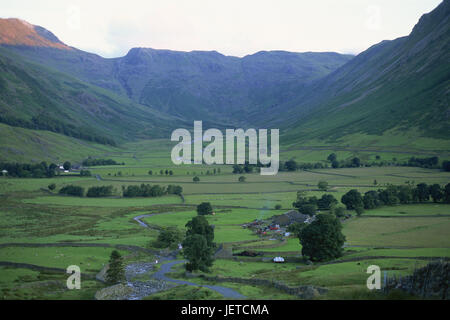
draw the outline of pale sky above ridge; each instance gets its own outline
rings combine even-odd
[[[225,1],[207,0],[184,0],[148,1],[130,0],[126,1],[80,0],[67,1],[45,0],[36,1],[24,0],[0,0],[0,18],[19,18],[52,31],[59,39],[68,45],[106,57],[117,57],[125,55],[131,47],[144,47],[185,51],[200,50],[215,50],[226,55],[243,56],[264,50],[281,50],[298,52],[313,51],[332,51],[356,54],[383,40],[391,40],[409,34],[421,15],[431,12],[442,0],[318,0],[314,1],[292,0],[229,0]]]

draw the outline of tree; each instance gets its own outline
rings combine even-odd
[[[171,170],[169,170],[169,175],[172,176],[173,175],[173,171]]]
[[[244,176],[240,176],[238,180],[240,182],[245,182],[246,181],[246,177]]]
[[[318,208],[316,204],[304,204],[300,206],[299,205],[298,210],[299,212],[306,215],[313,216],[315,215]]]
[[[352,189],[344,195],[342,196],[341,201],[344,205],[346,205],[347,210],[351,210],[356,208],[357,207],[363,207],[363,199],[361,195],[356,189]]]
[[[92,176],[91,172],[88,170],[80,170],[80,176]]]
[[[344,217],[345,213],[345,211],[346,211],[344,207],[339,206],[339,207],[334,208],[334,213],[337,218],[339,218]]]
[[[193,179],[193,182],[199,182],[200,180],[201,179],[197,176],[196,175]]]
[[[158,237],[154,245],[159,248],[168,248],[166,247],[174,248],[177,244],[182,242],[183,238],[182,232],[176,227],[166,227],[168,228],[164,228],[159,232]]]
[[[298,237],[300,233],[300,231],[308,224],[306,224],[302,222],[294,222],[287,227],[287,231],[292,233],[296,236]]]
[[[352,159],[352,166],[355,167],[359,167],[361,166],[361,162],[359,158],[357,157],[356,157]]]
[[[183,242],[184,256],[188,261],[185,266],[186,270],[190,272],[197,270],[205,272],[209,272],[209,267],[213,266],[213,249],[208,246],[206,239],[204,236],[197,234],[187,236]]]
[[[332,207],[338,204],[338,202],[333,195],[328,194],[324,194],[317,202],[317,205],[320,210],[330,210],[331,208]]]
[[[383,190],[379,190],[378,193],[380,201],[386,205],[395,205],[399,203],[401,201],[398,197],[398,191],[396,186],[390,185],[385,189]]]
[[[215,243],[213,243],[214,237],[214,227],[210,226],[207,220],[204,216],[196,216],[193,218],[185,225],[187,229],[186,234],[186,236],[195,234],[199,234],[204,235],[207,241],[209,247],[215,247]]]
[[[445,186],[444,191],[444,202],[446,203],[450,203],[450,183],[449,183]]]
[[[331,162],[332,163],[337,160],[337,155],[334,153],[330,154],[327,158],[327,160]]]
[[[450,172],[450,161],[443,161],[442,166],[443,170],[448,172],[449,170]]]
[[[56,185],[53,183],[49,185],[48,184],[48,188],[51,192],[52,191],[56,188]]]
[[[335,161],[332,161],[332,167],[335,168],[339,168],[339,162],[337,160],[333,160]]]
[[[439,184],[434,184],[429,187],[429,192],[431,197],[435,203],[440,202],[444,196],[444,192]]]
[[[119,252],[117,250],[113,250],[110,256],[109,264],[109,268],[106,272],[106,282],[109,284],[115,284],[121,282],[125,280],[125,275],[123,263],[123,259]]]
[[[196,216],[186,224],[186,228],[187,228],[185,240],[183,241],[184,257],[189,261],[185,267],[187,271],[202,270],[200,271],[208,272],[213,263],[213,258],[214,250],[216,246],[214,242],[214,229],[208,222],[204,216]]]
[[[357,206],[355,209],[356,214],[358,217],[362,215],[363,212],[364,214],[364,208],[361,206]]]
[[[418,184],[414,191],[414,200],[420,202],[425,202],[429,200],[430,192],[429,194],[429,189],[426,183],[421,183],[419,184]]]
[[[302,255],[307,256],[314,261],[324,261],[338,258],[342,256],[343,252],[343,245],[345,241],[345,237],[342,233],[342,226],[339,220],[334,216],[330,214],[319,214],[312,223],[301,229],[299,235],[299,239],[302,246]]]
[[[64,162],[63,166],[64,170],[70,170],[71,168],[72,167],[70,162],[69,161],[65,161],[67,162]]]
[[[153,171],[151,170],[149,170],[148,173],[149,175],[153,175]]]
[[[297,169],[297,164],[295,160],[290,160],[285,163],[286,170],[287,169],[289,171],[296,171]]]
[[[365,209],[372,209],[376,208],[381,205],[379,198],[378,192],[373,190],[365,193],[363,197],[363,205]]]
[[[277,210],[279,210],[283,207],[279,204],[277,204],[277,206],[276,204],[274,208]]]
[[[318,184],[318,188],[323,191],[326,191],[328,188],[328,182],[324,181],[319,181]]]
[[[204,202],[197,206],[197,211],[198,215],[210,215],[213,213],[213,209],[210,203],[208,202]]]

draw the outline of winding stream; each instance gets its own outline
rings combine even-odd
[[[184,260],[180,260],[170,261],[176,258],[174,257],[167,257],[157,256],[158,261],[162,263],[159,270],[152,275],[152,279],[157,280],[157,283],[161,284],[165,282],[169,282],[174,284],[185,285],[208,288],[217,292],[226,298],[237,299],[242,299],[246,297],[231,288],[213,285],[201,285],[188,281],[170,278],[165,274],[172,272],[172,267],[179,264],[187,262]],[[151,281],[136,281],[130,280],[135,276],[153,271],[153,263],[144,263],[139,265],[138,271],[132,270],[136,264],[127,265],[126,269],[130,275],[127,275],[127,285],[135,289],[140,288],[127,299],[134,300],[139,300],[159,290],[155,291],[154,283]],[[150,217],[156,214],[145,214],[132,218],[144,228],[149,228],[151,227],[141,220],[141,219]]]

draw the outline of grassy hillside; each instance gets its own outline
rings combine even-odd
[[[34,130],[10,126],[0,123],[0,161],[11,162],[17,161],[18,162],[45,161],[58,163],[67,160],[78,162],[94,154],[101,154],[118,150],[117,148],[110,146],[88,142],[47,131],[39,130]]]
[[[372,47],[359,55],[342,67],[314,84],[306,94],[301,95],[297,100],[285,106],[285,114],[290,116],[291,121],[282,115],[272,118],[272,123],[278,123],[286,129],[285,142],[304,142],[311,139],[318,139],[332,143],[345,143],[348,139],[342,137],[366,136],[366,143],[383,140],[387,142],[398,137],[404,137],[399,144],[412,144],[418,137],[437,138],[435,147],[439,148],[441,141],[449,139],[449,113],[450,59],[450,1],[445,1],[432,12],[422,17],[409,36],[391,41],[385,41]],[[441,148],[449,149],[446,143]]]
[[[176,119],[135,103],[124,97],[116,95],[109,91],[84,83],[72,77],[42,66],[28,62],[4,48],[0,48],[0,108],[1,112],[0,121],[6,124],[34,129],[43,129],[90,141],[111,144],[115,141],[119,142],[139,137],[156,137],[168,134],[171,127],[176,125]]]

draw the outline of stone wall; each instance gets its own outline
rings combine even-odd
[[[384,289],[386,293],[395,289],[404,291],[410,294],[424,298],[450,300],[450,293],[448,292],[448,288],[450,276],[450,269],[449,262],[441,260],[439,261],[435,261],[420,269],[416,269],[412,275],[404,277],[394,277],[386,280],[386,283]]]

